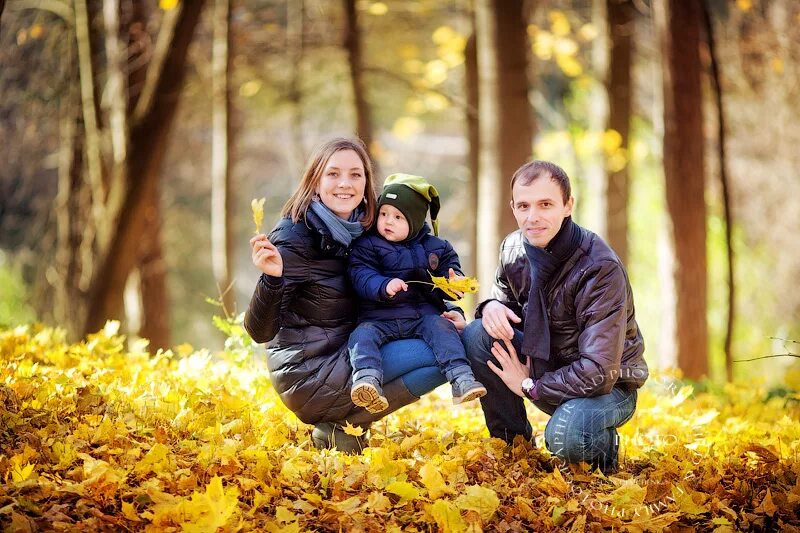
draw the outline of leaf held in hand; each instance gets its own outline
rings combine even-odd
[[[453,278],[439,277],[431,275],[431,279],[435,287],[439,289],[452,298],[458,298],[461,296],[456,292],[467,293],[476,293],[480,287],[477,279],[468,277],[455,277]]]
[[[261,199],[253,199],[251,202],[251,206],[253,215],[253,219],[255,223],[256,227],[255,233],[256,235],[260,233],[261,224],[262,224],[264,216],[264,209],[263,207],[266,199],[262,197]]]

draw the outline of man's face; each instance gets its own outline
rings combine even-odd
[[[512,210],[518,225],[531,245],[541,248],[545,248],[558,232],[564,219],[571,214],[574,201],[573,196],[564,204],[561,189],[556,181],[547,177],[536,179],[528,185],[521,185],[518,181],[513,187],[511,204]]]

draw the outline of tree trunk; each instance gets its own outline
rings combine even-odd
[[[728,311],[724,344],[726,377],[729,382],[733,382],[733,366],[732,339],[735,322],[735,311],[736,307],[735,290],[734,252],[732,235],[733,217],[731,209],[730,186],[727,172],[726,143],[726,125],[723,101],[723,93],[715,43],[714,29],[708,4],[704,1],[702,5],[703,9],[703,18],[709,50],[716,108],[718,129],[717,134],[720,180],[721,184],[725,223],[725,232],[727,255],[728,283]]]
[[[164,25],[174,24],[174,31],[162,40],[160,34],[148,74],[148,78],[134,113],[130,136],[130,149],[126,163],[126,187],[117,194],[109,193],[109,240],[101,243],[97,268],[89,291],[88,306],[83,332],[87,333],[101,329],[106,319],[121,317],[124,286],[129,273],[137,262],[139,249],[135,244],[144,231],[144,211],[153,197],[171,126],[177,107],[185,74],[186,55],[203,6],[203,0],[184,2],[164,15]]]
[[[55,214],[57,222],[57,232],[56,271],[58,277],[54,284],[53,317],[55,321],[65,326],[70,337],[75,339],[79,334],[79,325],[74,318],[82,316],[81,305],[84,301],[79,288],[81,272],[80,257],[82,224],[79,218],[87,213],[86,206],[81,206],[83,137],[78,131],[83,123],[76,117],[77,106],[73,107],[71,95],[67,94],[62,101],[61,124],[61,134],[58,179],[58,190],[55,202]]]
[[[373,137],[373,130],[370,109],[366,97],[366,90],[364,80],[360,30],[356,5],[356,0],[343,0],[346,19],[344,45],[347,52],[351,75],[352,88],[356,114],[357,135],[363,140],[368,149],[372,149]]]
[[[214,25],[214,39],[212,59],[213,110],[212,115],[212,195],[211,208],[212,267],[217,286],[220,293],[225,316],[232,316],[235,311],[234,291],[232,285],[232,260],[233,254],[232,217],[233,207],[231,187],[231,169],[230,150],[232,145],[231,138],[231,99],[230,88],[231,56],[229,49],[231,43],[230,32],[231,10],[230,0],[215,0]]]
[[[478,278],[485,280],[493,280],[496,264],[496,253],[503,237],[517,227],[509,205],[511,198],[510,180],[515,170],[530,158],[533,133],[533,124],[528,96],[527,61],[527,18],[523,0],[478,0],[476,11],[476,31],[479,72],[480,174],[478,187],[477,240],[479,249],[488,251],[479,257]],[[480,298],[488,297],[491,283],[483,283]]]
[[[140,255],[138,263],[139,277],[139,285],[141,297],[141,325],[138,333],[140,337],[150,339],[150,349],[168,349],[171,344],[169,305],[166,262],[164,258],[161,237],[162,222],[160,202],[160,187],[156,186],[151,191],[151,196],[148,200],[143,213],[145,229],[141,236],[140,245]]]
[[[292,163],[290,167],[292,175],[301,175],[304,167],[306,158],[305,145],[303,138],[303,115],[301,86],[302,82],[302,67],[305,45],[304,31],[305,17],[305,0],[287,0],[287,41],[286,46],[290,57],[291,69],[291,76],[289,84],[287,98],[291,103],[292,112],[291,113]]]
[[[663,32],[664,68],[664,166],[666,185],[667,206],[672,222],[676,259],[676,269],[678,364],[687,378],[696,380],[708,375],[707,282],[706,227],[703,118],[699,45],[702,10],[699,0],[666,0]]]
[[[467,136],[469,148],[468,157],[468,166],[470,174],[468,201],[468,213],[474,214],[467,217],[468,222],[467,227],[470,243],[470,262],[468,267],[470,275],[475,276],[478,270],[477,223],[478,203],[480,138],[479,133],[479,118],[478,67],[476,37],[474,31],[467,41],[465,49],[465,89],[466,99],[465,116],[467,128]]]
[[[609,113],[607,129],[617,131],[621,137],[621,148],[624,152],[627,160],[624,167],[618,170],[608,170],[607,179],[607,201],[606,220],[608,241],[624,264],[628,261],[628,243],[627,236],[628,224],[627,209],[629,193],[629,155],[628,151],[632,96],[631,77],[631,60],[633,48],[634,20],[635,9],[632,0],[606,0],[610,49],[608,76],[606,83],[609,101]]]

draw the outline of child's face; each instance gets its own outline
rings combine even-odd
[[[377,228],[380,235],[384,237],[387,241],[394,242],[399,242],[404,240],[408,237],[409,229],[409,224],[402,212],[393,206],[384,204],[380,206],[377,224]]]

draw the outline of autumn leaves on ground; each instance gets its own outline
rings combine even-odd
[[[360,457],[312,448],[309,429],[282,406],[258,357],[261,348],[252,346],[235,323],[218,320],[218,325],[230,334],[224,353],[213,353],[183,345],[167,353],[150,354],[116,334],[116,323],[79,344],[66,345],[61,331],[22,326],[0,333],[0,524],[5,531],[113,531],[506,531],[687,530],[712,531],[799,529],[800,491],[798,458],[800,406],[796,372],[787,374],[787,389],[771,395],[754,379],[746,386],[729,386],[701,393],[667,376],[654,376],[640,395],[636,417],[622,429],[622,471],[610,477],[557,463],[540,443],[546,418],[530,408],[539,446],[520,443],[512,447],[488,438],[478,403],[455,407],[439,391],[373,426],[369,447]]]

